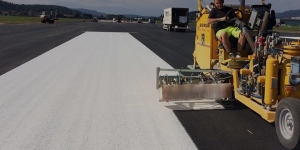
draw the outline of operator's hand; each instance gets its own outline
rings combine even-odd
[[[222,17],[222,21],[225,21],[231,19],[228,17]]]

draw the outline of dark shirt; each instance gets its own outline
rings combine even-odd
[[[213,8],[210,12],[209,16],[207,17],[210,18],[218,18],[225,17],[227,13],[231,10],[233,9],[230,7],[225,6],[221,9]],[[231,13],[229,17],[231,18],[233,17]]]
[[[230,7],[225,6],[221,9],[213,8],[210,12],[209,16],[207,17],[210,18],[220,18],[225,17],[227,13],[231,10],[233,9]],[[212,26],[213,30],[214,28],[215,33],[219,30],[228,27],[227,23],[225,22],[227,21],[218,21],[220,22],[215,22]],[[227,16],[230,18],[234,18],[234,17],[233,13],[231,13]]]

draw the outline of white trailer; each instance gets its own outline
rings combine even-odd
[[[165,10],[164,8],[163,23],[163,28],[164,30],[173,31],[185,31],[189,29],[188,26],[189,9],[187,8],[166,8]]]

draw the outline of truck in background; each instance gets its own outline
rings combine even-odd
[[[91,20],[91,22],[98,22],[98,18],[97,17],[93,17]]]
[[[137,23],[142,23],[142,18],[137,18]]]
[[[188,26],[188,20],[189,12],[189,8],[166,8],[165,10],[164,8],[163,21],[163,29],[169,31],[185,31],[189,29]]]
[[[156,21],[153,19],[148,19],[148,23],[151,24],[155,24]]]
[[[52,24],[56,21],[54,20],[58,20],[60,19],[56,17],[57,13],[57,9],[51,9],[49,13],[49,11],[42,11],[42,14],[40,15],[41,23],[47,23]]]

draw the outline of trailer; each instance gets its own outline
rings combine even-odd
[[[40,15],[41,23],[47,23],[52,24],[56,21],[54,20],[58,20],[60,19],[56,17],[57,13],[57,9],[52,9],[49,11],[42,11],[42,14]]]
[[[163,29],[169,31],[185,31],[189,29],[188,26],[189,8],[166,8],[165,10],[164,8],[163,21]]]

